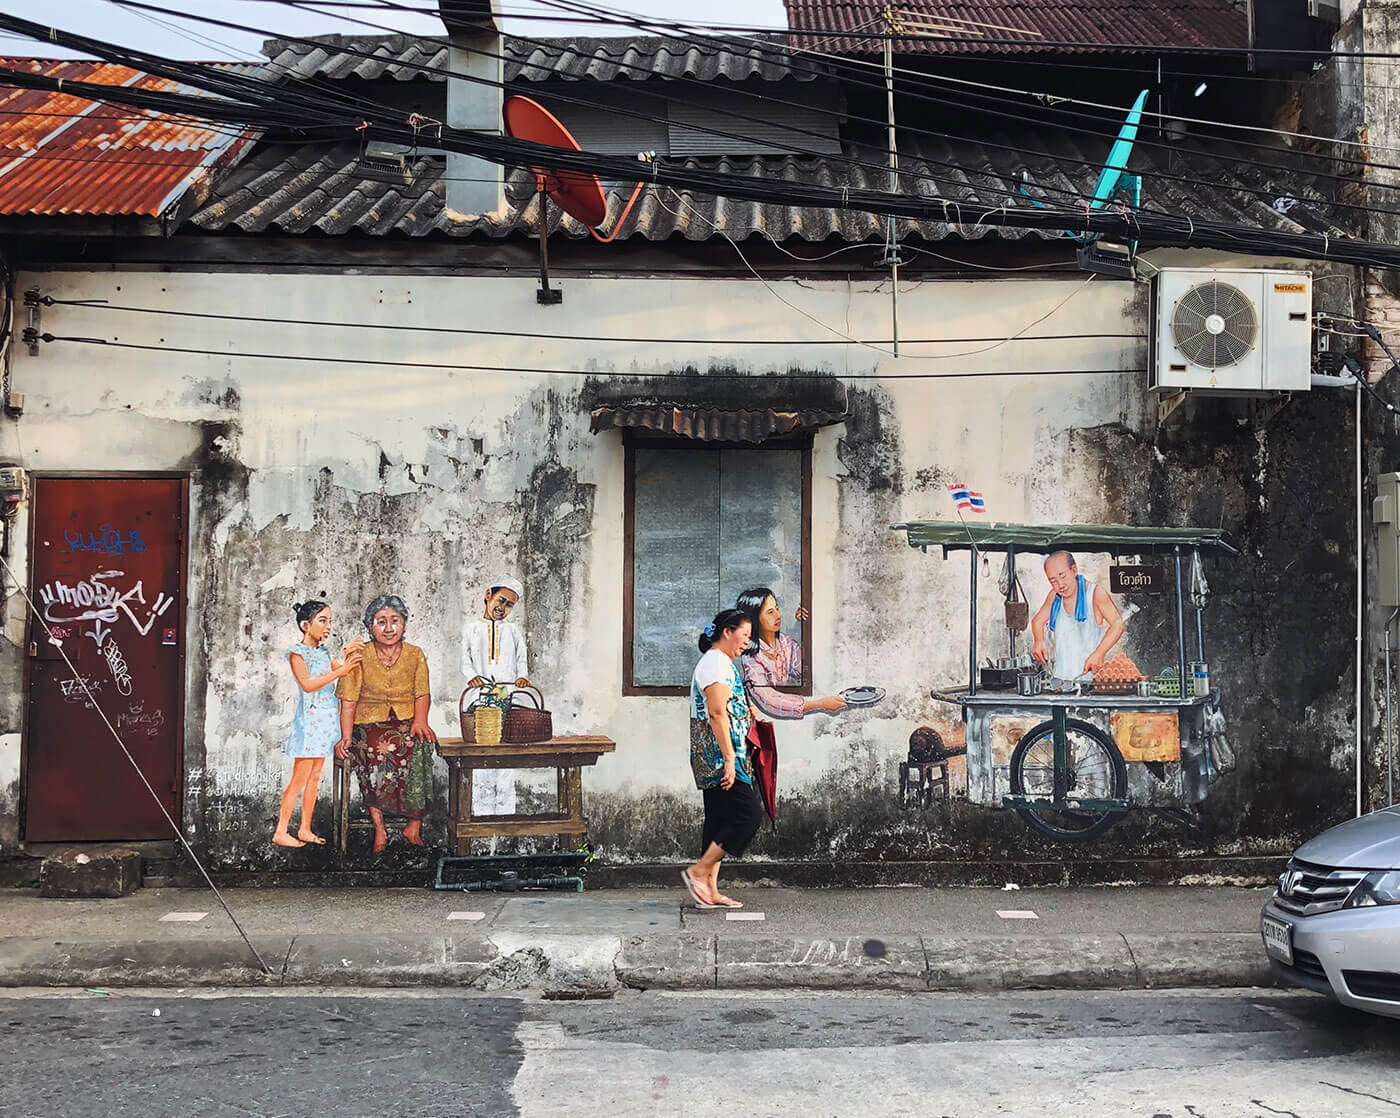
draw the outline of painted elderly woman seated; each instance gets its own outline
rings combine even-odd
[[[430,706],[429,670],[421,648],[404,642],[408,609],[396,595],[381,595],[369,603],[362,618],[372,640],[362,659],[361,670],[342,678],[336,690],[340,703],[341,737],[334,751],[337,759],[349,759],[356,774],[362,797],[375,828],[373,853],[383,852],[388,840],[384,820],[386,814],[408,819],[402,835],[412,845],[422,846],[421,823],[431,797],[435,735],[426,722]]]

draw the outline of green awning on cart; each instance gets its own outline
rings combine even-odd
[[[1085,553],[1107,553],[1117,555],[1134,555],[1170,552],[1179,546],[1186,550],[1198,550],[1204,555],[1236,556],[1239,551],[1221,529],[1185,527],[1142,527],[1088,524],[1030,525],[937,520],[908,522],[891,525],[891,530],[906,532],[910,546],[917,548],[940,547],[946,551],[967,550],[974,546],[982,550],[1003,550],[1014,547],[1017,552],[1045,553],[1061,550]]]

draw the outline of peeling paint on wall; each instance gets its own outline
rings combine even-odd
[[[610,859],[672,859],[691,855],[700,810],[685,760],[684,701],[621,696],[622,446],[617,432],[588,433],[587,391],[611,377],[706,363],[660,343],[549,347],[539,341],[264,326],[252,331],[140,318],[118,326],[132,340],[185,344],[196,329],[201,349],[333,354],[366,364],[335,366],[152,354],[102,353],[103,392],[93,394],[91,351],[57,345],[16,363],[17,389],[26,393],[26,466],[50,470],[186,470],[191,477],[185,826],[223,869],[322,866],[332,854],[266,848],[288,764],[280,752],[297,698],[282,660],[291,601],[324,591],[336,613],[338,642],[359,635],[357,614],[373,595],[392,586],[411,609],[407,640],[424,648],[433,678],[432,724],[440,735],[456,736],[462,624],[478,612],[481,580],[512,556],[527,585],[523,611],[533,667],[561,731],[610,733],[620,748],[584,776],[595,841]],[[1157,855],[1248,844],[1276,851],[1335,818],[1347,801],[1351,587],[1347,404],[1321,394],[1299,396],[1265,426],[1232,401],[1195,401],[1158,428],[1139,371],[1143,346],[1130,339],[1016,343],[939,365],[936,346],[907,365],[850,347],[841,360],[881,380],[850,381],[847,422],[816,434],[813,450],[813,652],[817,693],[873,682],[889,691],[879,708],[782,727],[782,830],[757,842],[756,858],[1026,857],[1044,848],[1013,815],[953,802],[922,810],[898,806],[898,769],[913,729],[941,715],[927,691],[966,672],[968,558],[916,553],[888,525],[903,519],[950,517],[944,485],[964,481],[986,494],[993,520],[1224,524],[1243,543],[1244,557],[1210,572],[1216,595],[1207,619],[1212,675],[1221,685],[1241,766],[1213,789],[1200,834],[1148,815],[1130,817],[1093,851]],[[833,352],[821,330],[736,281],[597,279],[576,281],[550,321],[559,332],[662,337],[694,332],[695,306],[733,338],[722,367],[769,389],[788,368],[829,369]],[[477,320],[538,324],[531,282],[428,276],[410,307],[373,304],[374,276],[122,275],[123,302],[190,310],[225,302],[271,317],[394,319],[442,328]],[[922,336],[1001,336],[1050,309],[1067,291],[1059,280],[922,283],[900,308]],[[1045,327],[1070,333],[1132,333],[1145,319],[1140,289],[1096,280]],[[790,285],[795,302],[860,336],[879,336],[889,308],[878,293],[827,282]],[[579,377],[384,369],[373,359],[572,368]],[[23,280],[65,297],[109,298],[111,274],[55,273]],[[101,308],[55,308],[55,332],[110,336],[118,320]],[[981,580],[982,642],[1004,640],[994,576]],[[1144,608],[1128,639],[1149,649],[1174,636]],[[901,380],[928,369],[1059,374]],[[0,842],[16,815],[5,796],[5,740],[0,736]],[[1025,559],[1020,575],[1033,599],[1046,591],[1037,564]],[[0,681],[19,678],[19,647],[0,654]],[[810,340],[789,348],[745,344],[777,333]],[[424,834],[441,840],[442,811],[432,810]],[[0,713],[19,722],[16,684]],[[437,801],[445,798],[445,765],[437,763]]]

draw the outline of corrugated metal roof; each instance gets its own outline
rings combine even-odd
[[[847,389],[833,376],[813,376],[796,388],[784,378],[756,378],[690,377],[630,378],[625,376],[603,380],[588,379],[580,392],[580,407],[590,412],[593,433],[612,428],[662,432],[706,441],[759,442],[776,435],[812,430],[843,421],[850,412]]]
[[[497,238],[536,232],[539,205],[532,177],[521,169],[508,174],[505,213],[475,217],[452,214],[443,203],[443,159],[421,156],[411,166],[412,182],[388,181],[363,167],[355,144],[260,149],[221,179],[211,200],[191,219],[201,230],[222,231],[423,236],[432,234]],[[1026,171],[1033,191],[1050,202],[1058,197],[1044,188],[1091,192],[1104,141],[1047,130],[986,136],[981,142],[922,139],[901,142],[902,189],[949,202],[949,221],[902,222],[909,235],[935,241],[953,235],[972,240],[991,234],[1006,238],[1055,237],[1057,233],[985,226],[978,219],[1001,208]],[[1303,177],[1293,178],[1240,160],[1237,146],[1186,142],[1171,150],[1169,169],[1154,162],[1156,151],[1137,148],[1130,168],[1143,176],[1144,206],[1273,231],[1339,233],[1333,213],[1308,204],[1323,198]],[[647,189],[628,216],[618,238],[708,240],[720,228],[737,240],[758,235],[784,240],[863,242],[883,236],[883,220],[873,215],[830,208],[802,208],[696,195],[680,207],[670,189]],[[836,157],[800,158],[794,156],[687,160],[682,163],[756,177],[788,179],[842,189],[887,189],[883,150],[846,148],[871,166],[857,166]],[[583,226],[551,206],[551,231],[578,238],[590,235]],[[608,188],[608,230],[631,193],[631,183]],[[1271,205],[1275,193],[1297,199],[1284,216]],[[1289,166],[1288,152],[1279,150],[1268,161]],[[1219,185],[1209,188],[1177,180],[1179,176]],[[1245,193],[1242,187],[1269,192],[1266,197]],[[942,183],[919,178],[936,174]],[[1018,199],[1009,208],[1032,204]]]
[[[504,72],[506,81],[587,80],[598,81],[690,78],[707,81],[723,79],[734,82],[756,79],[774,81],[790,78],[813,80],[817,66],[805,60],[797,73],[754,42],[726,38],[721,49],[708,37],[705,46],[661,36],[521,38],[503,37]],[[314,37],[315,44],[273,39],[263,45],[272,72],[300,79],[341,79],[345,78],[446,81],[444,72],[449,66],[447,39],[401,35],[379,36],[326,35]],[[785,40],[786,36],[760,37],[760,41]]]
[[[892,8],[901,33],[919,37],[897,39],[895,50],[904,54],[1011,54],[1064,49],[1040,46],[1036,43],[1083,43],[1082,51],[1115,53],[1150,46],[1243,48],[1249,46],[1247,15],[1230,0],[904,0]],[[807,48],[835,53],[876,54],[884,48],[881,40],[849,35],[850,31],[883,33],[886,5],[878,0],[784,0],[790,30],[816,34],[794,35],[794,42]],[[1024,45],[1004,41],[1024,39]]]
[[[0,215],[50,215],[65,214],[157,216],[193,187],[207,187],[210,169],[232,160],[246,148],[255,134],[227,126],[171,117],[104,102],[96,103],[69,94],[17,89],[0,85]],[[6,59],[0,65],[68,80],[189,93],[200,91],[121,66],[88,61]],[[252,73],[258,64],[225,67]]]

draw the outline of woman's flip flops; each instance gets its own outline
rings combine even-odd
[[[697,883],[691,876],[688,870],[682,870],[681,879],[687,891],[697,908],[704,909],[714,909],[721,906],[704,901],[701,897],[696,887]]]

